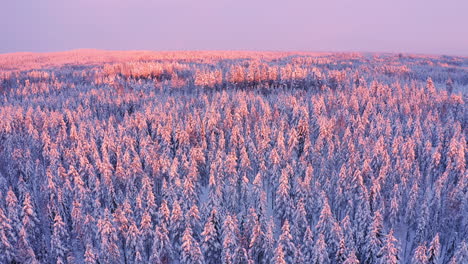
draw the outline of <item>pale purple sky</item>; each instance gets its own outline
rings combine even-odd
[[[242,0],[4,0],[0,5],[0,53],[27,51],[43,52],[87,48],[118,50],[265,50],[342,51],[399,52],[463,55],[468,55],[468,0]]]

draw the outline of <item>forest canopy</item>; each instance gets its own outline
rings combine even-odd
[[[89,50],[64,53],[0,55],[0,263],[379,263],[468,263],[468,225],[467,124],[468,58],[398,54],[236,52],[106,52]]]

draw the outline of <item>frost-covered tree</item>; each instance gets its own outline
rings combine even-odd
[[[171,241],[170,242],[169,232],[164,222],[158,226],[156,226],[154,234],[153,244],[151,248],[150,259],[149,257],[150,262],[161,263],[165,264],[170,263],[173,253],[173,249]]]
[[[453,256],[450,261],[450,264],[454,264],[463,263],[467,261],[468,259],[468,246],[466,242],[464,241],[462,241],[459,246],[456,250]]]
[[[173,258],[177,258],[178,254],[180,254],[181,240],[184,230],[184,225],[185,227],[184,220],[182,210],[178,201],[176,201],[178,200],[174,201],[173,206],[171,213],[170,224],[170,232],[172,244],[174,251],[173,253],[176,254]]]
[[[66,238],[67,240],[67,234],[65,225],[60,214],[56,214],[54,221],[53,229],[52,233],[51,242],[51,251],[52,249],[51,261],[55,263],[66,263],[67,247]]]
[[[94,249],[92,245],[88,243],[86,246],[84,256],[84,263],[87,264],[96,264],[98,259]]]
[[[378,253],[377,258],[378,256],[377,263],[387,263],[394,264],[399,263],[399,253],[400,255],[398,244],[398,240],[394,237],[393,232],[393,230],[389,230],[391,231],[385,236],[385,239],[382,247]]]
[[[350,252],[343,263],[344,264],[358,264],[360,263],[354,251],[350,251]]]
[[[327,249],[327,245],[325,241],[325,237],[323,234],[319,234],[316,241],[315,242],[313,255],[313,259],[311,263],[330,263],[330,262]]]
[[[0,210],[0,246],[1,252],[3,252],[0,256],[0,261],[7,263],[12,261],[15,255],[14,250],[14,245],[12,245],[12,239],[13,233],[12,227],[10,223],[10,221],[6,216],[1,207]]]
[[[201,234],[202,238],[202,251],[203,251],[206,263],[219,263],[221,260],[221,253],[222,249],[221,244],[222,240],[221,233],[221,227],[218,218],[216,209],[213,209],[208,217],[203,230]]]
[[[102,218],[98,220],[97,224],[99,240],[100,248],[99,254],[100,253],[99,261],[105,263],[112,263],[120,260],[121,257],[118,245],[117,246],[118,241],[117,232],[114,226],[113,219],[112,215],[106,209]]]
[[[296,250],[297,251],[292,235],[291,236],[289,221],[287,220],[286,219],[281,229],[281,234],[279,238],[278,243],[282,245],[282,249],[284,254],[284,257],[287,263],[292,263],[298,258]]]
[[[433,264],[439,263],[439,259],[441,251],[441,247],[439,239],[439,233],[438,235],[437,233],[431,242],[427,251],[429,251],[427,253],[428,263]]]
[[[11,188],[10,188],[7,193],[5,201],[6,201],[6,209],[7,217],[10,221],[10,224],[12,228],[11,239],[12,244],[16,244],[17,239],[19,235],[19,232],[21,228],[21,223],[19,219],[19,207],[18,200],[15,194]]]
[[[378,210],[374,215],[372,223],[369,227],[367,234],[368,238],[365,247],[366,263],[374,263],[378,260],[378,255],[383,246],[384,242],[383,217]]]
[[[200,264],[204,263],[204,258],[198,243],[193,237],[192,234],[192,229],[188,225],[183,234],[182,241],[182,243],[180,263],[185,264]]]
[[[284,251],[283,250],[282,246],[281,244],[277,246],[275,250],[274,261],[274,263],[282,264],[286,264],[288,263],[285,259]]]
[[[276,191],[275,210],[276,213],[282,224],[286,220],[290,219],[291,215],[291,209],[292,205],[290,197],[290,193],[289,172],[286,168],[281,171],[281,175],[279,180],[279,184]]]
[[[335,220],[331,212],[327,199],[325,199],[322,210],[320,214],[319,220],[315,228],[317,235],[322,234],[324,238],[327,245],[327,249],[326,250],[329,256],[330,257],[336,255],[336,247],[339,243],[339,239],[334,231],[335,225]]]
[[[28,242],[26,232],[24,228],[22,228],[19,233],[19,238],[18,236],[16,255],[15,259],[16,259],[21,263],[32,263],[34,264],[39,263],[37,259],[37,257],[30,243]],[[56,259],[57,263],[64,263],[65,259],[62,259],[60,255]],[[62,254],[62,252],[57,252],[57,248],[52,247],[52,248],[55,252],[54,251],[55,256],[58,253]],[[51,242],[51,246],[55,246],[52,243],[53,239]]]
[[[229,264],[234,263],[235,255],[239,249],[237,237],[238,231],[237,222],[231,215],[227,215],[224,221],[222,229],[223,238],[222,245],[222,263]]]
[[[315,245],[312,230],[308,227],[307,226],[306,230],[301,248],[301,252],[302,260],[306,263],[313,263],[314,257],[314,247]]]
[[[427,253],[427,249],[425,245],[423,244],[416,247],[412,259],[412,263],[419,264],[425,264],[429,263],[428,260]]]
[[[270,263],[274,257],[275,251],[275,247],[274,230],[273,232],[274,227],[274,223],[272,219],[271,219],[265,223],[264,227],[265,231],[265,238],[264,242],[262,246],[262,251],[264,252],[264,256],[261,260],[260,262],[263,263]]]

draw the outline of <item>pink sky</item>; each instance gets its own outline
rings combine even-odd
[[[2,2],[0,10],[0,53],[24,51],[58,51],[82,48],[121,50],[273,50],[397,52],[468,55],[468,1],[464,0],[285,0],[149,0],[78,0],[74,1],[52,0],[16,0]]]

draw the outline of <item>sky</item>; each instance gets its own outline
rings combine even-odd
[[[339,51],[392,52],[457,55],[468,56],[468,0],[462,0],[187,0],[2,0],[0,11],[0,53],[23,52],[47,52],[77,49],[135,50],[250,50],[285,51]]]

